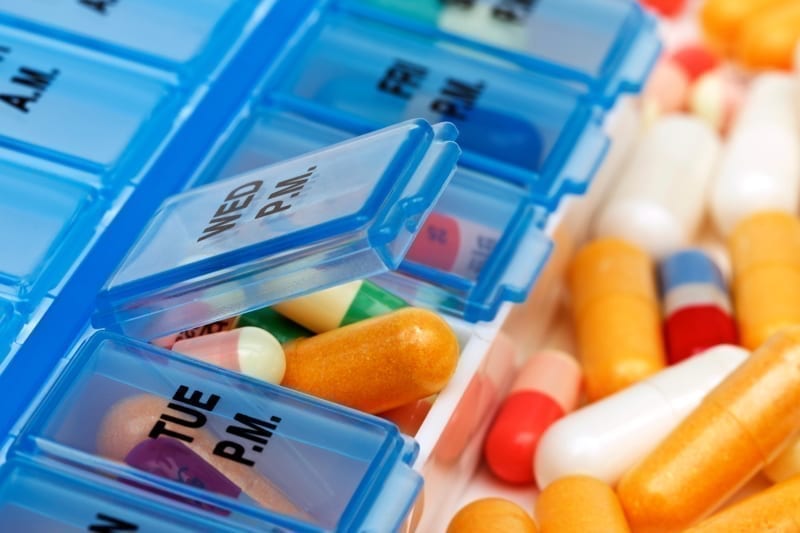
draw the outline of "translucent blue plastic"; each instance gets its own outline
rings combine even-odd
[[[396,272],[380,276],[378,282],[389,286],[411,303],[443,311],[470,321],[493,319],[503,301],[524,301],[549,254],[550,240],[542,231],[548,215],[547,210],[529,202],[524,190],[493,176],[484,175],[462,167],[458,169],[421,229],[421,233]],[[231,139],[231,146],[221,149],[219,156],[197,180],[202,183],[227,177],[305,153],[351,137],[347,132],[322,125],[272,107],[263,107],[254,112]]]
[[[563,194],[582,192],[605,149],[606,141],[592,102],[583,91],[515,66],[438,40],[363,18],[332,13],[315,28],[316,35],[302,44],[286,61],[292,71],[279,71],[280,103],[311,118],[340,127],[350,127],[355,132],[367,131],[409,118],[421,117],[432,122],[444,120],[454,123],[459,131],[459,145],[464,149],[463,164],[527,187],[536,202],[554,210]],[[583,168],[566,168],[567,156],[576,152]]]
[[[100,332],[91,338],[63,373],[22,431],[11,453],[75,463],[225,517],[231,522],[307,531],[338,530],[343,531],[394,530],[407,512],[421,485],[421,478],[409,466],[418,451],[415,441],[401,435],[393,423],[214,367],[119,336]],[[173,478],[169,470],[196,472],[212,467],[242,492],[235,496],[181,477]],[[170,453],[168,445],[191,451],[197,457],[189,463]],[[132,459],[141,445],[150,447],[147,463]],[[262,506],[269,502],[282,502],[283,514]],[[145,412],[141,400],[151,407]],[[138,407],[125,409],[133,401]]]
[[[450,123],[434,126],[417,119],[300,157],[194,189],[168,200],[146,229],[100,297],[95,326],[117,328],[137,338],[151,339],[232,316],[290,298],[398,267],[420,223],[451,177],[460,151],[453,141],[457,133]]]
[[[232,532],[237,530],[220,520],[198,514],[194,508],[184,509],[177,505],[168,505],[145,491],[104,478],[51,462],[43,465],[23,460],[12,460],[0,467],[0,522],[5,531],[24,531],[30,533],[61,533],[95,531],[125,531],[218,532]]]
[[[53,288],[80,255],[100,220],[105,208],[95,189],[78,182],[73,182],[58,175],[0,160],[0,227],[14,230],[4,232],[4,243],[0,253],[0,292],[19,297],[37,297]]]
[[[400,24],[404,23],[433,35],[445,35],[462,40],[538,71],[578,82],[600,97],[605,104],[611,104],[621,92],[640,88],[660,49],[655,18],[647,14],[636,0],[414,0],[349,0],[341,2],[351,9]]]
[[[164,80],[150,78],[91,57],[81,57],[80,51],[61,47],[0,26],[0,143],[19,149],[84,165],[112,166],[118,162],[124,152],[146,141],[138,138],[147,133],[147,126],[158,122],[159,117],[171,108],[166,102],[173,89]]]
[[[94,49],[106,49],[113,53],[130,54],[143,61],[156,61],[183,65],[206,53],[217,55],[225,51],[240,34],[249,14],[259,3],[253,0],[171,0],[167,2],[159,0],[28,0],[21,2],[14,0],[0,0],[0,16],[12,18],[12,24],[28,26],[39,32],[85,44]]]

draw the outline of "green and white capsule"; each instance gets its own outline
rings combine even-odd
[[[407,302],[373,283],[365,280],[358,280],[273,305],[272,308],[290,319],[314,332],[319,333],[328,331],[369,318],[382,315],[407,306]]]

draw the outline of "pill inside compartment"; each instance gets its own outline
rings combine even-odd
[[[143,343],[100,332],[85,344],[25,428],[13,452],[86,465],[139,487],[145,487],[181,502],[244,524],[268,524],[290,528],[305,524],[327,529],[365,526],[380,516],[381,524],[399,521],[409,507],[421,481],[407,465],[417,453],[416,445],[389,423],[292,392],[191,361]],[[270,503],[281,510],[279,515],[254,502]]]

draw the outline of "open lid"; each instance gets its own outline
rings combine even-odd
[[[518,64],[537,72],[586,87],[602,105],[610,107],[621,92],[640,90],[660,50],[656,19],[647,13],[636,0],[517,0],[513,1],[479,0],[453,1],[431,0],[341,0],[346,9],[437,37],[441,37]]]
[[[117,330],[147,340],[242,313],[293,297],[397,268],[424,218],[450,179],[460,152],[454,141],[458,131],[448,122],[433,126],[422,120],[412,120],[315,152],[191,190],[167,199],[99,296],[93,325]]]

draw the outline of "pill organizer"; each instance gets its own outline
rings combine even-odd
[[[423,511],[421,529],[430,529],[475,467],[478,441],[513,370],[513,356],[498,331],[513,302],[525,300],[547,259],[560,211],[585,191],[608,146],[602,119],[621,94],[639,89],[659,50],[653,21],[633,1],[551,0],[524,7],[526,41],[502,42],[451,22],[459,17],[486,18],[497,28],[519,29],[485,1],[463,6],[432,2],[425,18],[401,11],[393,2],[226,0],[164,3],[144,0],[2,2],[0,8],[0,216],[7,238],[0,260],[0,386],[4,393],[0,429],[4,442],[3,485],[20,484],[25,490],[1,492],[11,508],[25,507],[16,498],[45,498],[56,478],[67,477],[97,505],[83,518],[68,517],[79,506],[51,505],[43,516],[56,521],[129,520],[112,509],[134,499],[148,518],[172,509],[176,527],[223,529],[216,524],[313,531],[397,526],[415,500],[439,501]],[[462,352],[457,370],[412,441],[378,419],[182,359],[142,341],[366,275],[413,303],[442,312],[458,334]],[[103,408],[138,391],[167,401],[192,389],[232,400],[209,418],[209,431],[218,445],[237,414],[256,417],[280,405],[294,414],[276,428],[271,447],[297,454],[279,466],[318,464],[318,484],[277,487],[285,497],[313,491],[296,516],[267,511],[247,498],[198,490],[96,455],[92,439]],[[441,232],[462,234],[467,249],[440,249]],[[351,486],[326,499],[325,482],[342,476]],[[231,222],[255,196],[247,225]],[[397,488],[393,499],[378,490],[384,483]],[[272,406],[257,415],[247,410],[261,403]],[[192,376],[191,384],[179,383],[178,372]],[[107,487],[99,501],[90,487]],[[350,437],[371,443],[353,448]]]

